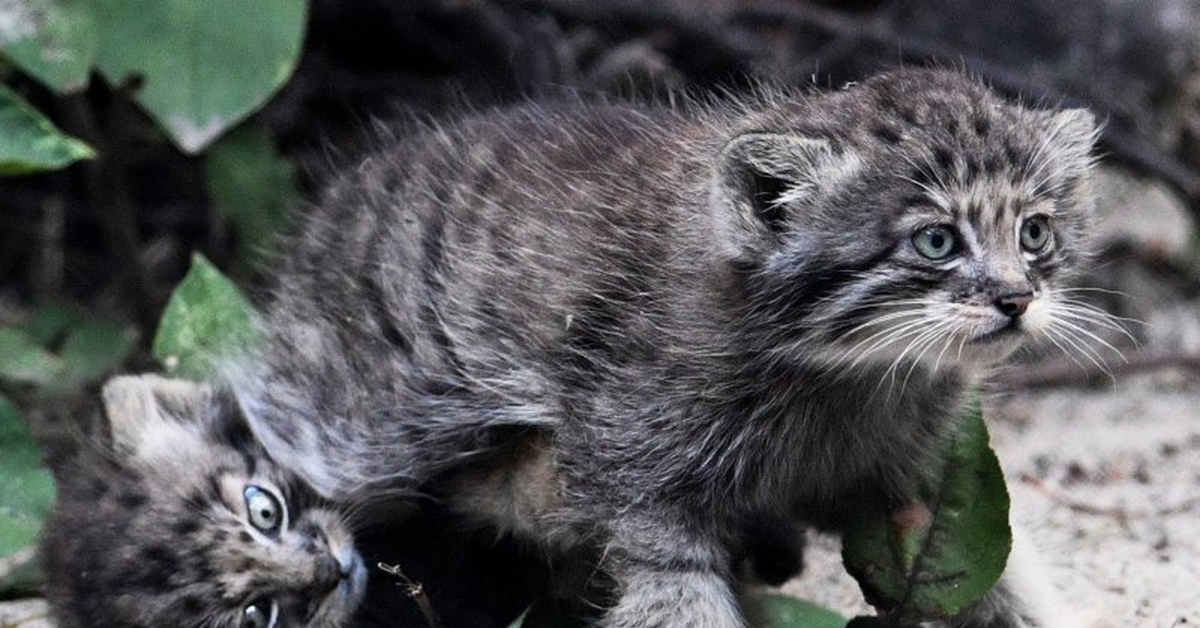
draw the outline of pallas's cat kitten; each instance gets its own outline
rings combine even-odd
[[[731,584],[738,537],[749,523],[800,517],[836,524],[851,496],[891,499],[961,413],[968,388],[989,368],[1035,337],[1066,347],[1084,347],[1086,319],[1101,316],[1073,303],[1064,285],[1080,264],[1089,215],[1094,118],[1084,110],[1036,110],[1007,102],[974,81],[952,72],[909,69],[824,95],[769,94],[741,102],[678,108],[575,104],[524,107],[469,117],[386,144],[335,183],[289,247],[269,314],[270,348],[235,384],[252,429],[273,455],[331,500],[372,487],[412,487],[497,446],[531,438],[524,479],[545,489],[495,498],[459,485],[461,505],[555,548],[590,548],[596,574],[611,584],[601,626],[735,628],[745,623]],[[1072,621],[1029,593],[1041,585],[1017,559],[991,595],[955,622],[975,627],[1060,626]]]
[[[1032,336],[1068,347],[1083,343],[1081,320],[1098,315],[1071,304],[1063,285],[1080,262],[1088,214],[1093,117],[1083,111],[1040,111],[1005,102],[972,80],[944,71],[898,71],[825,96],[770,94],[740,102],[675,108],[573,103],[484,113],[390,142],[334,183],[287,248],[267,316],[268,346],[230,378],[251,429],[271,457],[326,500],[341,501],[435,487],[459,509],[541,543],[554,554],[581,555],[608,592],[600,625],[610,628],[736,628],[744,625],[732,574],[747,531],[800,517],[837,525],[852,497],[892,498],[960,413],[968,386]],[[1018,560],[992,594],[954,623],[1001,628],[1070,625],[1052,605],[1030,594],[1042,583]]]
[[[103,400],[112,438],[106,443],[87,442],[54,467],[59,497],[42,545],[49,597],[59,628],[228,627],[309,626],[319,628],[345,625],[365,592],[366,570],[344,521],[293,474],[275,465],[247,430],[234,403],[205,386],[151,376],[117,378],[105,386]]]

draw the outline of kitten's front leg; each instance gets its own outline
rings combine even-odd
[[[688,526],[665,523],[661,520],[627,520],[618,524],[604,557],[604,568],[616,581],[618,600],[605,614],[601,622],[602,628],[745,628],[745,623],[728,578],[728,556],[718,541],[689,533]]]

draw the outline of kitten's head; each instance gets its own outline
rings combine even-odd
[[[42,546],[52,608],[62,628],[194,626],[240,628],[299,626],[331,627],[344,625],[363,595],[366,572],[345,523],[291,474],[275,465],[250,435],[232,402],[208,387],[183,381],[143,376],[117,378],[107,384],[102,397],[112,433],[110,445],[84,448],[55,467],[60,494]]]
[[[1093,116],[1084,110],[1034,110],[1006,102],[973,80],[951,72],[899,71],[824,97],[784,100],[747,119],[719,154],[713,189],[713,201],[730,216],[727,239],[750,318],[759,326],[762,344],[782,356],[845,366],[874,365],[985,366],[1007,356],[1028,337],[1041,336],[1063,346],[1085,346],[1088,333],[1081,323],[1101,316],[1072,300],[1063,283],[1080,266],[1091,207],[1090,154],[1096,132]]]

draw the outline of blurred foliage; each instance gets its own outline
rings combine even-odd
[[[56,92],[67,93],[85,88],[90,71],[97,70],[116,86],[133,81],[132,95],[186,153],[196,153],[263,104],[290,77],[299,54],[307,12],[307,0],[259,0],[250,4],[240,0],[114,0],[102,2],[83,0],[32,0],[0,6],[0,21],[9,32],[0,34],[0,51],[25,72]]]
[[[132,77],[138,78],[134,97],[186,153],[197,153],[260,106],[291,76],[299,53],[307,11],[307,0],[204,0],[119,0],[92,3],[100,44],[96,59],[97,68],[114,84],[123,84]]]
[[[19,3],[8,3],[0,7],[0,13],[7,30],[0,39],[0,51],[24,71],[54,91],[62,93],[77,91],[86,86],[100,43],[93,4],[98,4],[91,0],[25,0]]]
[[[285,219],[288,210],[300,201],[295,188],[295,164],[278,154],[271,137],[262,126],[244,125],[216,142],[208,152],[205,167],[207,189],[214,206],[233,223],[237,237],[235,269],[239,276],[248,276],[270,253],[273,239]]]
[[[37,531],[53,497],[53,482],[48,471],[38,467],[40,452],[18,408],[6,398],[0,396],[0,447],[5,454],[0,460],[0,557],[9,555],[30,545],[36,537]]]
[[[0,388],[37,400],[73,394],[98,381],[121,366],[135,349],[136,332],[110,319],[96,314],[85,315],[65,305],[48,302],[18,324],[0,327]],[[0,487],[0,599],[12,590],[27,591],[38,581],[33,549],[38,529],[53,499],[54,489],[50,473],[41,466],[41,452],[27,425],[22,412],[12,400],[0,392]]]
[[[170,375],[196,379],[208,379],[218,373],[222,361],[249,350],[258,342],[260,332],[256,312],[234,284],[201,255],[196,254],[193,258],[192,268],[172,294],[162,318],[153,346],[154,354]]]
[[[99,314],[85,314],[60,303],[46,303],[36,310],[25,320],[10,326],[0,326],[0,354],[5,358],[0,363],[0,383],[33,385],[35,394],[42,396],[69,392],[98,381],[101,377],[112,372],[128,358],[135,348],[136,331]]]
[[[94,158],[94,152],[89,146],[60,132],[52,123],[22,100],[19,96],[6,86],[0,84],[0,175],[17,175],[64,167],[80,159]]]

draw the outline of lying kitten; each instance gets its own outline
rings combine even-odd
[[[735,628],[745,625],[733,588],[733,561],[742,531],[800,516],[837,524],[852,496],[892,499],[959,414],[969,386],[1032,337],[1079,349],[1088,338],[1080,323],[1097,316],[1072,305],[1063,286],[1080,264],[1088,220],[1094,118],[1084,110],[1038,111],[1007,103],[972,80],[950,72],[905,70],[826,95],[768,95],[742,102],[680,108],[574,104],[492,111],[387,144],[336,183],[288,248],[266,324],[272,336],[264,357],[232,378],[253,431],[272,455],[328,499],[419,487],[506,446],[525,451],[499,500],[479,484],[455,485],[451,493],[463,508],[558,551],[584,551],[612,595],[599,625],[610,628]],[[1039,585],[1018,560],[989,597],[953,623],[960,626],[1049,627],[1072,621],[1026,593]]]
[[[306,625],[315,628],[345,626],[365,592],[366,569],[342,517],[289,472],[275,465],[249,434],[234,404],[204,386],[151,376],[117,378],[104,388],[105,407],[111,430],[111,446],[105,449],[87,443],[54,467],[59,496],[42,545],[49,599],[59,628],[197,626],[257,628]]]
[[[510,543],[497,543],[494,533],[450,524],[449,514],[434,506],[394,511],[390,520],[354,523],[354,535],[340,508],[332,508],[293,474],[277,466],[248,432],[234,400],[222,390],[185,381],[145,376],[117,378],[104,387],[105,413],[111,429],[110,443],[86,438],[57,443],[51,448],[59,496],[42,545],[49,599],[59,628],[213,627],[425,628],[429,621],[402,581],[376,570],[377,561],[401,567],[405,577],[420,584],[441,628],[503,628],[530,604],[543,576],[543,562]]]

